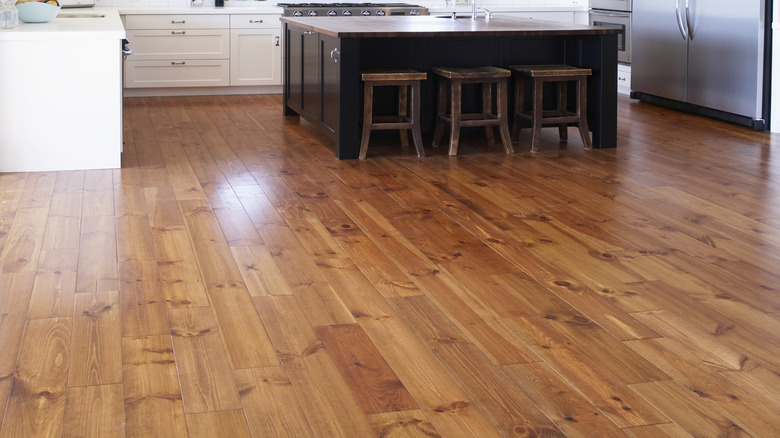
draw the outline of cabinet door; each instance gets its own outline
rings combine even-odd
[[[305,30],[302,35],[302,72],[303,90],[302,109],[313,117],[314,120],[319,120],[321,99],[320,88],[320,68],[319,33]]]
[[[334,135],[338,132],[340,108],[340,39],[323,35],[320,38],[320,55],[322,72],[320,93],[322,97],[321,118],[321,125],[329,134]]]
[[[285,90],[287,102],[296,112],[302,107],[303,85],[302,78],[303,66],[303,30],[297,27],[286,25],[284,27],[286,33],[285,44],[285,57],[286,61],[285,80],[286,85]]]
[[[127,30],[127,38],[130,42],[133,49],[132,60],[208,59],[227,59],[230,52],[229,48],[230,44],[228,29],[188,29],[186,30]]]
[[[272,29],[231,29],[231,51],[230,55],[231,63],[230,82],[231,86],[252,85],[281,85],[281,37],[278,28]]]

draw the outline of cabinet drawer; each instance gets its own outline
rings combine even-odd
[[[146,60],[210,59],[220,59],[229,57],[229,30],[225,29],[219,30],[211,30],[198,29],[194,30],[127,30],[127,38],[130,42],[133,52],[130,59],[135,61]]]
[[[229,85],[229,60],[189,60],[185,61],[125,61],[125,87],[133,88],[178,87],[223,86]]]
[[[230,27],[234,29],[247,28],[245,29],[260,28],[266,28],[280,29],[281,27],[280,16],[276,14],[260,14],[246,15],[240,14],[242,15],[230,15]]]
[[[125,29],[197,29],[228,28],[230,22],[229,15],[189,15],[185,14],[141,15],[130,14],[125,16]]]

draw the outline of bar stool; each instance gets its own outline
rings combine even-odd
[[[419,115],[420,111],[420,83],[427,78],[427,74],[410,69],[383,69],[362,70],[361,75],[364,85],[364,103],[362,139],[359,154],[360,159],[366,158],[370,134],[372,130],[381,130],[396,129],[400,130],[402,146],[408,149],[408,129],[412,130],[412,137],[418,157],[424,156],[424,151],[422,141]],[[398,106],[398,114],[389,118],[375,117],[373,113],[373,104],[374,88],[378,86],[398,86],[399,99]],[[411,103],[408,98],[410,88]]]
[[[567,131],[568,124],[578,124],[585,150],[592,147],[586,116],[587,112],[587,79],[592,73],[591,69],[562,65],[517,65],[509,67],[514,73],[515,83],[515,116],[513,128],[513,141],[518,141],[522,120],[531,120],[533,130],[530,150],[535,153],[541,134],[542,125],[558,126],[560,140],[565,142],[568,138]],[[545,111],[543,107],[543,86],[545,82],[557,82],[557,104],[555,109]],[[573,113],[568,110],[567,91],[568,82],[576,82],[576,109]],[[531,80],[533,89],[531,107],[530,111],[525,109],[525,95],[524,80]]]
[[[489,66],[480,67],[434,67],[433,72],[439,76],[438,99],[438,112],[434,134],[433,146],[437,147],[442,136],[445,124],[450,124],[450,136],[449,155],[454,156],[457,152],[461,127],[485,126],[488,143],[494,143],[493,126],[498,126],[504,148],[507,154],[514,153],[508,124],[507,95],[507,78],[511,76],[511,72],[505,69]],[[471,83],[482,84],[482,113],[462,113],[462,85]],[[496,87],[496,112],[492,113],[492,91],[494,83]],[[450,88],[448,106],[447,84]]]

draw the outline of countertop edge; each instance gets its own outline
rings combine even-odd
[[[353,29],[348,26],[350,18],[340,18],[280,17],[282,22],[337,38],[378,38],[401,37],[438,37],[481,36],[485,37],[498,36],[553,36],[596,35],[619,34],[620,30],[607,28],[516,17],[503,17],[488,21],[480,19],[474,23],[469,19],[462,19],[449,23],[437,21],[436,25],[447,24],[451,27],[425,28],[416,28],[412,26],[404,26],[404,23],[416,25],[424,20],[433,25],[424,15],[415,17],[373,17],[360,19],[359,24]],[[397,22],[398,29],[382,29],[376,26],[368,30],[364,29],[368,18],[378,22]],[[429,16],[435,20],[447,20],[448,19]],[[508,24],[520,26],[507,28]],[[493,29],[489,27],[494,22]]]

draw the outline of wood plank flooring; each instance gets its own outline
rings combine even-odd
[[[329,144],[296,117],[283,117],[280,95],[126,98],[123,167],[115,170],[0,174],[0,437],[94,436],[161,437],[425,437],[560,436],[575,437],[780,436],[780,137],[620,98],[618,149],[584,151],[577,135],[559,144],[556,130],[545,131],[539,153],[528,153],[529,132],[523,132],[515,156],[486,145],[482,130],[464,131],[458,158],[427,146],[424,159],[401,147],[396,132],[374,134],[366,161],[337,161]]]

